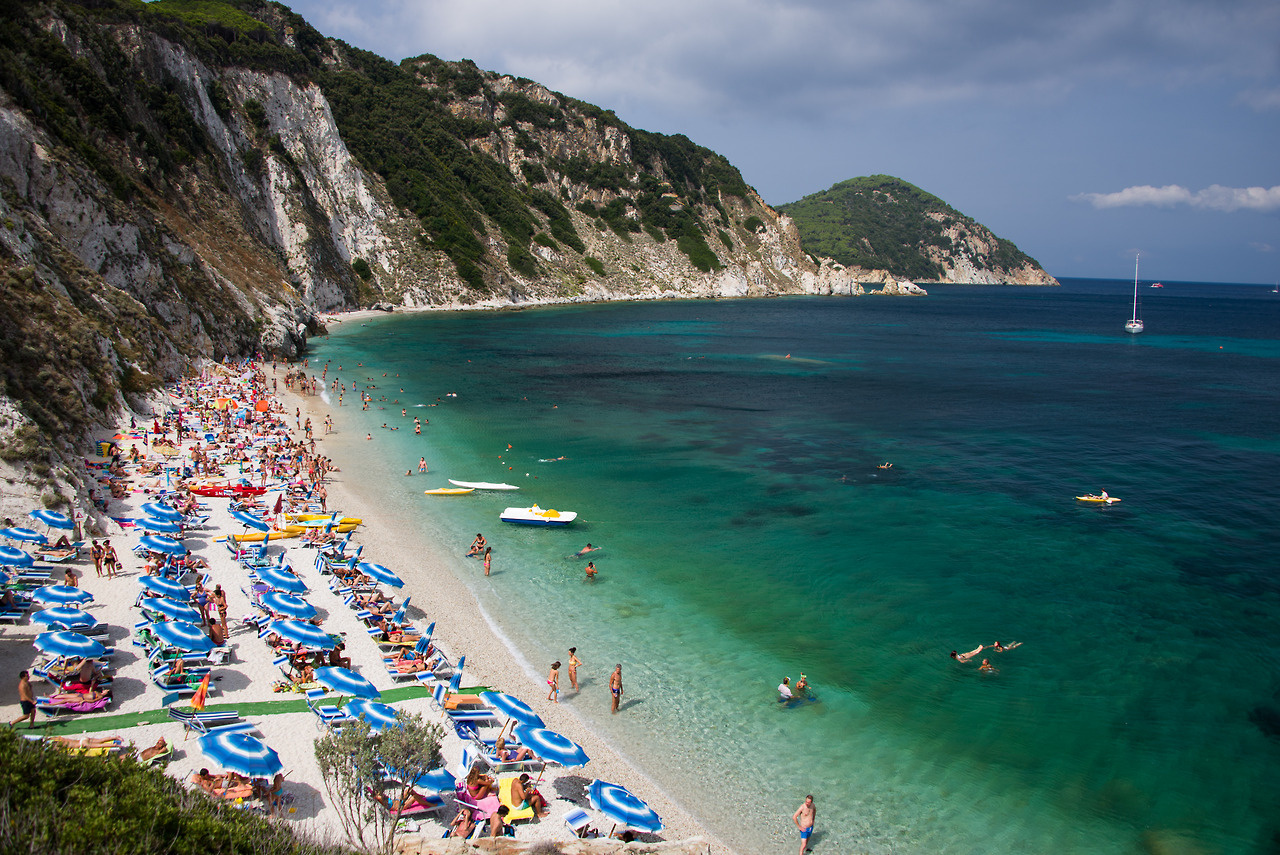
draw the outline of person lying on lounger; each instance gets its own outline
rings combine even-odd
[[[448,836],[465,839],[470,837],[475,828],[473,808],[460,804],[458,812],[450,824],[450,830]]]
[[[418,673],[428,670],[426,661],[413,651],[402,649],[392,658],[392,662],[395,666],[398,673],[405,674]]]
[[[403,803],[398,799],[389,798],[383,791],[372,790],[370,794],[372,798],[393,814],[398,811],[411,811],[430,807],[431,803],[427,796],[422,795],[418,791],[411,789],[408,796]]]
[[[49,700],[56,704],[75,704],[99,701],[110,697],[110,692],[91,689],[85,692],[73,691],[59,691],[49,696]]]
[[[162,754],[166,753],[169,749],[165,739],[162,737],[152,746],[142,750],[138,753],[138,759],[144,762]]]
[[[92,737],[86,736],[74,737],[56,736],[47,736],[47,741],[71,750],[119,749],[123,749],[127,744],[122,737]]]

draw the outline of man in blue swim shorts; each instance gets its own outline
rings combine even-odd
[[[806,796],[804,803],[797,810],[793,816],[793,820],[800,832],[801,840],[800,855],[804,855],[808,846],[808,841],[813,830],[816,817],[816,808],[811,794]]]

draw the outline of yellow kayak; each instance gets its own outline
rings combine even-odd
[[[430,495],[450,496],[468,494],[474,492],[475,488],[438,488],[434,489],[425,490],[423,494]]]
[[[1100,504],[1104,503],[1108,505],[1121,502],[1121,499],[1115,497],[1095,495],[1090,494],[1085,496],[1076,496],[1076,500],[1088,503],[1095,503]]]
[[[291,525],[282,530],[274,529],[268,532],[250,532],[243,534],[233,534],[227,535],[228,539],[237,543],[252,543],[261,542],[264,538],[269,536],[271,540],[286,538],[298,537],[308,530],[304,527]]]

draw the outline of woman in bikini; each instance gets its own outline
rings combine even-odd
[[[548,679],[549,693],[546,699],[558,703],[559,685],[559,670],[561,663],[557,660],[552,664]]]

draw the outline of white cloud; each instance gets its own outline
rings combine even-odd
[[[1083,193],[1068,197],[1073,201],[1086,202],[1099,209],[1150,205],[1160,207],[1171,207],[1182,204],[1192,207],[1229,212],[1238,210],[1269,211],[1280,210],[1280,185],[1269,188],[1258,187],[1234,188],[1215,184],[1195,193],[1179,185],[1166,185],[1162,187],[1147,185],[1132,186],[1114,193]]]
[[[1246,105],[1258,112],[1280,109],[1280,87],[1268,89],[1254,89],[1241,92],[1237,97],[1237,101]]]

